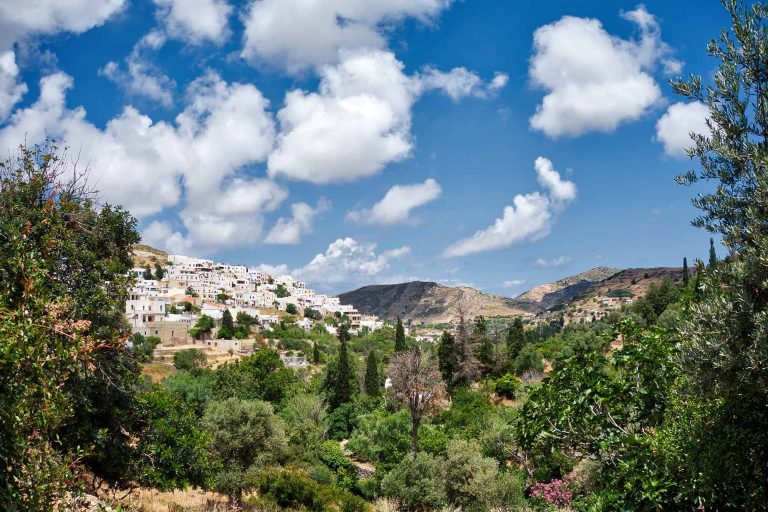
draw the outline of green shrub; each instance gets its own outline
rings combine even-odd
[[[515,360],[513,364],[514,370],[516,374],[520,375],[527,372],[543,372],[545,365],[543,359],[542,354],[531,345],[526,345]]]
[[[445,469],[446,497],[453,506],[459,506],[464,510],[482,510],[488,508],[493,500],[494,482],[498,475],[498,465],[496,460],[482,456],[480,447],[476,442],[459,439],[454,439],[449,442],[446,449],[447,455]]]
[[[176,352],[173,357],[174,365],[178,371],[191,371],[207,366],[207,357],[205,353],[198,349],[188,349],[178,352]]]
[[[445,487],[445,459],[421,452],[414,457],[408,453],[402,460],[382,481],[382,493],[387,497],[394,499],[398,504],[400,509],[406,511],[426,510],[439,508],[447,503]]]
[[[365,500],[346,492],[336,489],[331,486],[317,483],[301,472],[297,471],[272,469],[263,473],[258,479],[257,486],[260,495],[266,502],[287,510],[305,510],[315,512],[325,512],[331,510],[338,510],[344,512],[367,512],[371,509]]]
[[[521,383],[518,378],[512,373],[507,373],[495,381],[494,386],[494,390],[497,395],[510,399],[514,399]]]

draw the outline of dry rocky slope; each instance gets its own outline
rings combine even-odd
[[[168,253],[154,248],[144,244],[135,244],[133,248],[132,256],[134,267],[144,267],[149,266],[153,268],[155,263],[159,263],[162,265],[168,260]]]
[[[651,284],[659,284],[664,277],[679,281],[683,271],[678,268],[630,269],[623,270],[604,267],[597,268],[548,284],[538,286],[514,298],[488,294],[469,287],[448,287],[432,282],[417,281],[390,285],[370,285],[339,295],[342,303],[351,304],[363,313],[392,319],[399,315],[404,319],[417,323],[434,324],[450,322],[456,316],[456,307],[463,303],[471,315],[483,315],[487,317],[507,317],[522,316],[530,319],[547,317],[554,310],[578,317],[590,315],[595,311],[605,312],[621,306],[604,300],[609,292],[625,290],[635,299],[644,296]]]

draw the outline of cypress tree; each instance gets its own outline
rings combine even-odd
[[[507,335],[507,356],[510,364],[516,359],[526,342],[526,337],[521,317],[516,317],[512,324],[510,326]]]
[[[380,387],[377,357],[374,350],[371,350],[368,355],[366,362],[365,385],[365,391],[367,395],[375,397],[380,395]]]
[[[458,368],[458,352],[455,337],[447,331],[444,331],[441,337],[438,348],[438,362],[439,368],[444,380],[449,387],[452,386],[456,372]]]
[[[154,279],[154,275],[150,267],[150,266],[147,265],[143,273],[143,279],[147,280],[151,280]]]
[[[709,260],[709,267],[712,268],[716,265],[718,260],[715,248],[713,239],[711,237],[710,239]]]
[[[399,315],[398,314],[395,335],[395,352],[400,352],[406,350],[406,346],[405,333],[403,324]]]
[[[478,349],[478,359],[481,365],[483,374],[487,375],[491,373],[493,369],[494,357],[493,348],[494,350],[493,344],[488,335],[487,323],[486,322],[484,316],[481,315],[476,317],[474,323],[474,330],[473,334],[475,338],[475,342]]]
[[[349,327],[346,322],[341,322],[338,327],[337,334],[340,344],[335,379],[329,405],[332,411],[341,405],[351,401],[353,392],[352,379],[352,371],[350,366],[347,343],[351,339],[348,331]]]
[[[218,332],[218,338],[223,339],[231,339],[234,335],[234,325],[233,318],[229,310],[225,309],[222,316],[222,324]]]
[[[683,275],[682,277],[684,286],[687,287],[689,283],[689,271],[687,259],[688,258],[684,257],[683,262]]]
[[[315,364],[319,364],[320,362],[320,352],[316,341],[314,341],[313,344],[313,351],[312,355],[313,363]]]

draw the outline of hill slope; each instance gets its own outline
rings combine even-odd
[[[432,282],[416,281],[391,285],[371,285],[338,295],[342,303],[354,305],[361,313],[374,314],[382,318],[393,319],[399,314],[403,319],[426,323],[444,323],[450,321],[458,304],[463,303],[473,315],[498,316],[532,316],[532,312],[517,306],[508,298],[484,293],[469,287],[448,287]]]
[[[164,264],[168,257],[168,253],[144,244],[135,244],[133,247],[132,259],[135,267],[144,267],[148,266],[153,267],[155,263]]]
[[[487,317],[505,317],[520,316],[531,318],[566,313],[573,320],[620,308],[620,302],[606,300],[609,292],[622,292],[635,298],[644,296],[651,284],[659,283],[664,277],[679,281],[682,270],[677,268],[631,269],[623,270],[605,267],[598,267],[588,271],[547,284],[537,286],[515,298],[511,298],[489,294],[467,287],[450,288],[433,282],[418,281],[389,285],[370,285],[339,295],[342,303],[351,304],[363,313],[392,319],[399,315],[404,319],[419,323],[432,324],[450,322],[456,313],[456,305],[464,303],[471,315],[483,315]]]

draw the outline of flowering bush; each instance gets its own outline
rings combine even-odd
[[[531,491],[531,496],[534,502],[538,504],[544,505],[567,506],[571,504],[573,497],[573,491],[572,484],[567,480],[555,479],[548,483],[536,483]]]

